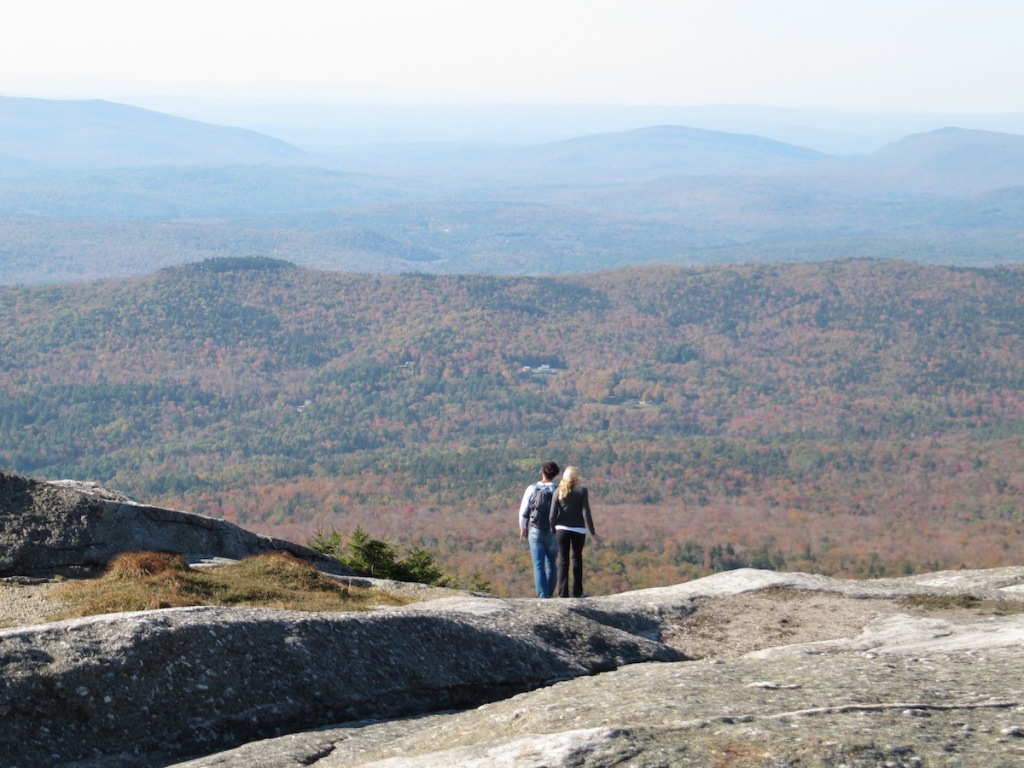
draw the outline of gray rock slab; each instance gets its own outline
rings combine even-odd
[[[620,766],[698,766],[702,768],[800,766],[823,768],[908,768],[919,766],[969,766],[973,768],[1006,768],[1023,764],[1024,686],[1020,671],[1024,656],[1022,649],[1005,648],[989,653],[900,654],[888,657],[854,653],[655,664],[638,664],[600,675],[567,681],[464,712],[318,731],[284,740],[270,740],[184,764],[175,768],[279,768],[302,765],[329,768],[408,766],[414,768]]]
[[[44,574],[103,567],[117,554],[128,551],[162,551],[178,553],[194,558],[216,558],[241,559],[250,555],[274,551],[288,552],[330,573],[351,573],[336,560],[309,548],[279,539],[258,535],[226,521],[195,514],[136,503],[124,495],[92,484],[67,481],[50,482],[34,480],[0,470],[0,576]]]
[[[879,654],[933,654],[960,651],[978,652],[1024,647],[1024,615],[1017,614],[1012,616],[992,617],[971,621],[901,615],[882,618],[868,625],[862,633],[851,638],[796,645],[787,645],[755,651],[748,656],[758,658],[771,658],[792,655],[810,655],[843,652],[855,652]]]
[[[393,718],[416,713],[468,707],[569,678],[596,674],[636,662],[679,660],[683,655],[653,640],[592,620],[572,610],[573,601],[503,600],[465,596],[364,613],[336,614],[214,608],[193,608],[110,615],[0,631],[0,751],[12,766],[61,765],[85,761],[97,765],[156,765],[175,756],[205,754],[253,740],[362,718]]]
[[[598,598],[605,604],[643,605],[655,610],[661,605],[667,610],[682,600],[740,594],[771,588],[783,588],[833,592],[857,599],[893,599],[914,595],[968,595],[982,599],[997,599],[1024,592],[1024,565],[1001,568],[936,572],[897,578],[859,580],[835,578],[817,574],[779,572],[742,568],[671,586],[639,590]]]
[[[463,711],[380,722],[353,723],[257,742],[175,766],[179,768],[281,768],[288,766],[406,768],[670,766],[724,767],[911,768],[934,766],[996,768],[1024,765],[1024,626],[1019,616],[940,618],[897,615],[876,621],[854,637],[775,648],[734,659],[634,664],[601,674],[575,678]],[[1024,580],[1024,568],[1008,568],[861,582],[747,570],[726,573],[680,585],[586,600],[570,606],[570,612],[612,618],[621,610],[629,627],[663,618],[667,623],[693,607],[691,601],[776,587],[819,590],[862,599],[890,599],[921,594],[996,596]]]

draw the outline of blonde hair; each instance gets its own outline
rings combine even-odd
[[[574,466],[568,466],[564,471],[558,487],[558,499],[563,500],[582,480],[582,476],[579,469]]]

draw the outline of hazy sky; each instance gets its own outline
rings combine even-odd
[[[135,93],[333,98],[351,101],[452,103],[473,102],[681,105],[732,103],[906,112],[1024,112],[1024,0],[288,0],[0,0],[0,94],[51,97],[113,98]]]

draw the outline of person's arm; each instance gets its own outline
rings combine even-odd
[[[551,506],[549,512],[549,530],[554,533],[556,521],[560,510],[557,485],[554,492],[552,495]]]
[[[536,485],[530,485],[525,491],[519,509],[519,534],[521,539],[526,537],[529,524],[529,505],[532,494],[535,489]]]
[[[586,527],[595,539],[601,538],[596,533],[593,522],[592,515],[589,503],[589,495],[586,488],[581,488],[582,506],[582,511]]]

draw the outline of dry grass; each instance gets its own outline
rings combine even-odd
[[[709,755],[714,761],[715,768],[760,768],[773,762],[771,754],[760,747],[738,743],[718,742],[708,746]]]
[[[208,568],[191,568],[181,555],[156,552],[123,553],[112,560],[101,578],[71,581],[54,588],[52,597],[73,607],[52,618],[59,619],[118,612],[205,605],[263,607],[284,610],[317,611],[350,611],[363,610],[375,605],[400,605],[409,601],[396,596],[369,589],[347,585],[322,574],[312,566],[288,554],[276,553],[252,556],[236,563]]]
[[[951,595],[917,594],[902,598],[899,602],[907,607],[927,611],[944,611],[967,610],[982,614],[1001,615],[1018,614],[1024,612],[1024,601],[1009,599],[1000,600],[982,599],[967,594]]]

